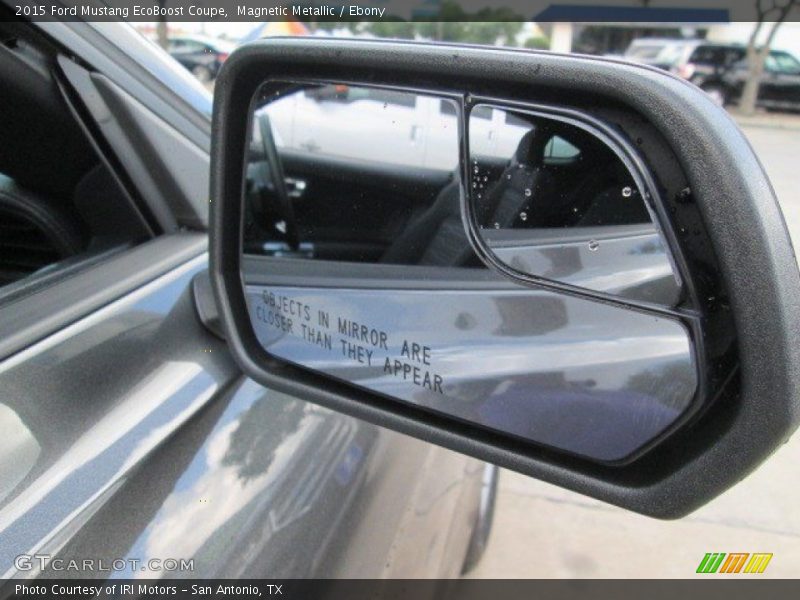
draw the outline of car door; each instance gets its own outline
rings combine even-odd
[[[76,101],[84,103],[85,125],[102,137],[107,158],[123,156],[121,168],[146,199],[153,220],[185,225],[108,258],[60,272],[22,294],[0,298],[0,327],[4,333],[0,363],[0,417],[5,438],[0,447],[0,569],[5,577],[68,576],[107,577],[109,564],[117,575],[252,577],[455,575],[460,571],[475,522],[483,463],[258,385],[240,373],[206,308],[214,303],[202,276],[207,267],[204,215],[191,211],[207,204],[204,194],[172,172],[170,166],[200,169],[198,178],[207,177],[208,116],[191,106],[191,91],[178,95],[185,76],[123,24],[46,24],[45,31],[82,58],[85,75],[56,56],[51,60]],[[144,145],[158,166],[156,179],[141,179],[138,155],[146,150],[115,128],[124,113],[149,123],[155,145]],[[119,110],[104,114],[106,129],[94,130],[92,101],[102,80],[107,101]],[[147,87],[129,77],[134,59]],[[79,572],[69,569],[69,559],[81,559]]]

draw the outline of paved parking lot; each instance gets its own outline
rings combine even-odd
[[[620,578],[682,578],[695,576],[695,569],[706,552],[772,552],[774,556],[763,577],[797,577],[800,573],[800,434],[795,436],[758,471],[716,500],[682,520],[664,522],[637,515],[508,471],[502,472],[494,527],[484,559],[470,576],[494,578],[557,578],[561,577]],[[800,117],[764,115],[758,118],[739,121],[768,172],[780,200],[796,248],[800,248],[800,162]]]

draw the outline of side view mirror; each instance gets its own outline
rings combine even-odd
[[[213,125],[211,200],[211,278],[225,336],[243,372],[262,384],[641,513],[668,519],[684,515],[736,483],[786,440],[800,421],[800,275],[785,224],[766,175],[739,129],[703,92],[662,71],[603,59],[476,47],[353,40],[275,39],[241,47],[225,62],[216,83]],[[319,111],[318,92],[345,89],[350,101]]]

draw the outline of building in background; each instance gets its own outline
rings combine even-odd
[[[705,0],[692,6],[681,0],[609,0],[607,5],[600,6],[587,0],[570,0],[566,4],[520,0],[507,0],[506,4],[528,21],[517,35],[509,39],[499,39],[497,43],[512,44],[561,52],[576,52],[599,55],[622,55],[632,40],[640,38],[705,39],[713,42],[746,44],[754,23],[729,21],[743,17],[739,8],[727,8],[727,0]],[[340,28],[318,27],[315,23],[289,22],[249,22],[169,23],[170,35],[199,33],[241,43],[262,37],[278,35],[354,35],[374,37],[373,28],[363,27],[358,31],[344,22]],[[365,0],[365,4],[375,3],[387,8],[388,13],[407,19],[436,15],[449,0],[417,0],[416,4],[405,0]],[[783,23],[772,48],[788,51],[800,57],[800,23]],[[457,0],[459,6],[469,13],[485,8],[488,0]],[[135,23],[136,27],[146,36],[155,39],[156,23]],[[327,0],[329,4],[337,5],[345,0]]]
[[[559,52],[577,52],[600,55],[622,55],[632,40],[643,37],[656,38],[705,38],[711,24],[727,22],[729,18],[728,11],[723,9],[618,5],[603,6],[570,4],[566,5],[552,5],[534,17],[545,35],[550,39],[550,49]]]

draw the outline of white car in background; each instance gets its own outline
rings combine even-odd
[[[329,85],[297,94],[292,94],[267,106],[266,110],[277,133],[276,142],[279,147],[343,158],[441,170],[455,170],[458,161],[452,150],[458,139],[457,119],[454,105],[447,100],[430,96],[395,93],[389,90]],[[510,116],[507,112],[479,106],[471,112],[470,143],[473,154],[506,159],[513,155],[523,135],[530,129],[530,125],[506,123]],[[376,144],[375,139],[393,140],[392,144]],[[304,115],[302,120],[294,117],[300,112]],[[397,143],[401,138],[405,143]]]

